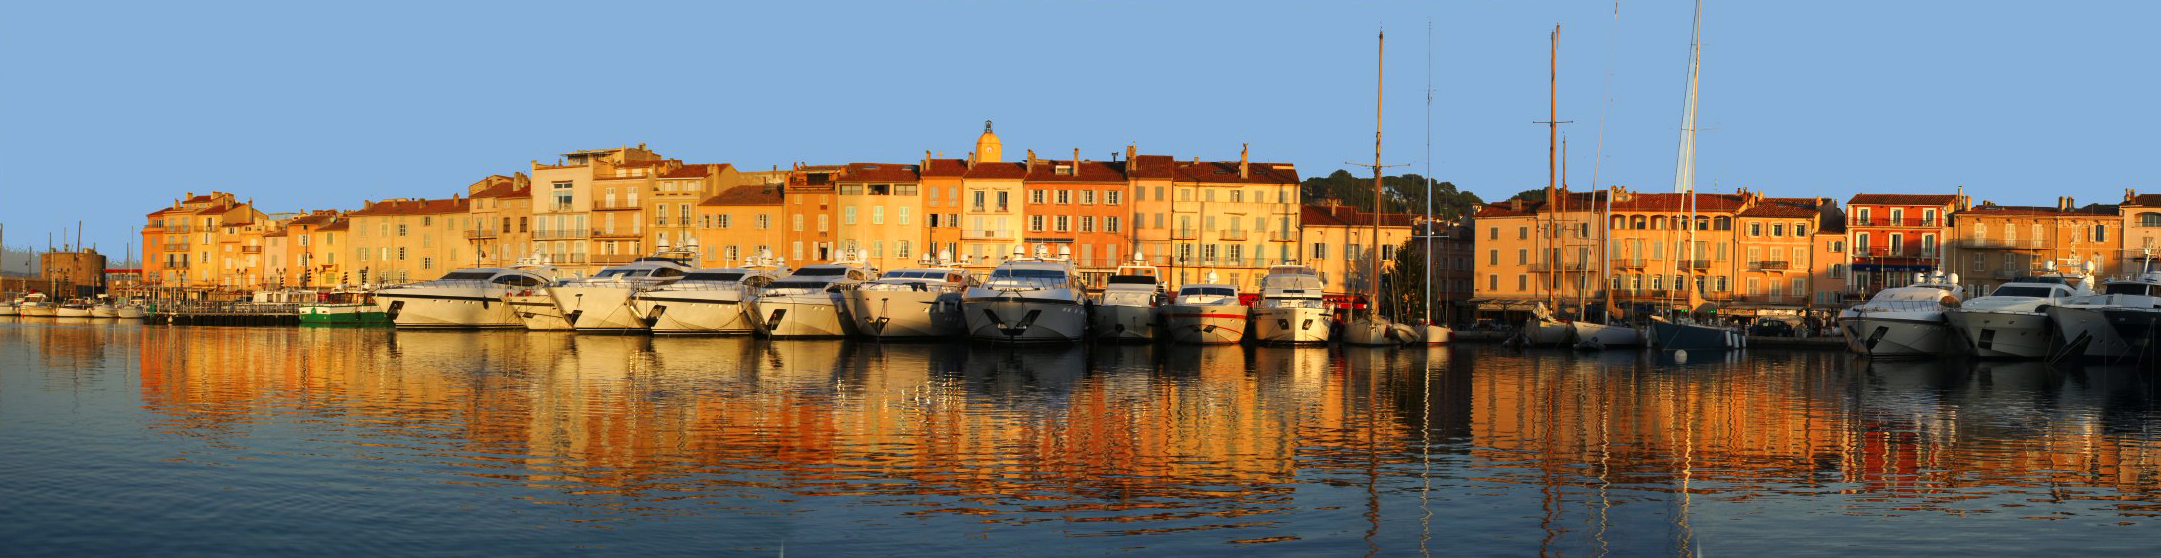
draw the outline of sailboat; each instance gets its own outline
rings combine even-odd
[[[1678,277],[1686,294],[1686,313],[1694,313],[1706,305],[1700,295],[1701,288],[1696,271],[1685,263],[1698,256],[1694,239],[1697,228],[1695,222],[1696,194],[1693,188],[1693,162],[1695,143],[1695,116],[1699,80],[1701,1],[1697,0],[1692,34],[1687,91],[1677,166],[1676,191],[1682,194],[1687,205],[1687,218],[1682,222],[1688,238],[1680,253],[1692,257],[1676,261],[1682,274]],[[1735,349],[1742,346],[1743,338],[1738,330],[1696,323],[1685,314],[1676,318],[1652,317],[1653,343],[1661,350],[1672,351]]]
[[[1376,96],[1376,137],[1373,170],[1374,176],[1372,256],[1367,289],[1368,302],[1365,316],[1350,322],[1344,329],[1344,339],[1347,344],[1370,346],[1400,345],[1415,341],[1416,332],[1382,318],[1378,312],[1380,298],[1379,279],[1380,265],[1379,252],[1382,188],[1381,142],[1383,66],[1380,62],[1385,60],[1385,32],[1377,37]]]
[[[1563,250],[1540,247],[1539,258],[1545,260],[1551,276],[1539,277],[1540,287],[1546,291],[1547,300],[1535,306],[1523,327],[1524,340],[1532,345],[1560,345],[1572,342],[1574,330],[1565,322],[1553,315],[1554,308],[1551,283],[1564,274],[1566,267],[1560,259]],[[1545,202],[1549,207],[1542,213],[1549,216],[1538,233],[1541,244],[1561,237],[1557,232],[1562,226],[1552,218],[1565,211],[1566,190],[1556,191],[1556,161],[1555,152],[1557,138],[1557,53],[1560,28],[1557,24],[1551,37],[1552,48],[1549,54],[1549,120],[1545,123],[1549,124],[1549,182],[1545,192]]]
[[[1606,261],[1601,270],[1599,283],[1604,294],[1603,321],[1580,319],[1571,323],[1579,348],[1594,350],[1615,347],[1631,347],[1640,345],[1642,341],[1640,332],[1624,323],[1616,324],[1617,319],[1625,320],[1625,313],[1614,303],[1611,279],[1611,258],[1601,258]],[[1610,224],[1605,228],[1605,251],[1610,253],[1611,237],[1612,204],[1615,192],[1610,188],[1606,193],[1606,209],[1601,222]]]
[[[1435,301],[1433,294],[1433,248],[1436,241],[1433,212],[1433,188],[1436,181],[1432,177],[1432,101],[1431,68],[1432,49],[1431,44],[1432,26],[1429,20],[1428,40],[1427,126],[1427,168],[1423,178],[1426,188],[1425,221],[1423,225],[1425,229],[1424,247],[1426,251],[1423,263],[1427,268],[1420,273],[1424,280],[1424,291],[1421,306],[1424,310],[1424,325],[1421,331],[1421,339],[1428,345],[1446,344],[1452,339],[1453,333],[1448,327],[1434,323],[1432,307]]]

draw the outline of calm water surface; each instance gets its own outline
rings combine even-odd
[[[1867,363],[1837,352],[1752,351],[1742,357],[1679,365],[1630,354],[1519,353],[1477,344],[1435,350],[1120,346],[1020,349],[954,344],[888,344],[487,332],[192,328],[0,317],[0,541],[6,555],[748,554],[753,555],[1271,554],[1412,556],[1437,553],[1603,555],[2095,553],[2161,555],[2161,422],[2153,373],[2125,368],[2052,369],[2028,363]]]

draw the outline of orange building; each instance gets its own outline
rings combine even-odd
[[[837,211],[835,199],[835,178],[844,168],[840,166],[797,166],[788,176],[784,192],[784,212],[789,220],[785,234],[786,250],[775,255],[786,258],[792,266],[831,262],[838,257],[839,239],[833,225]]]
[[[1082,160],[1076,148],[1072,160],[1030,160],[1022,186],[1022,213],[1026,217],[1021,239],[1032,253],[1041,246],[1050,255],[1068,254],[1093,287],[1100,288],[1117,266],[1127,257],[1128,181],[1119,163]]]
[[[935,254],[943,253],[952,258],[958,258],[963,253],[960,248],[962,236],[961,216],[963,212],[964,184],[963,178],[969,168],[966,160],[931,158],[927,152],[919,171],[924,215],[922,221],[926,236],[925,253]]]
[[[1884,288],[1903,286],[1911,283],[1917,273],[1940,270],[1946,254],[1943,250],[1951,235],[1950,214],[1967,209],[1969,199],[1961,193],[1946,195],[1894,194],[1858,194],[1848,201],[1848,227],[1853,268],[1852,282],[1856,293],[1864,299]]]
[[[781,184],[736,186],[701,201],[696,208],[699,227],[695,235],[701,254],[700,267],[722,267],[736,265],[763,252],[769,253],[775,258],[787,256],[781,248],[789,234],[783,225],[785,217]],[[793,266],[798,263],[790,259],[789,264]]]

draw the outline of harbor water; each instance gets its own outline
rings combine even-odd
[[[1684,365],[1639,352],[1516,351],[1488,344],[1404,348],[1109,345],[1045,347],[547,333],[162,326],[127,322],[0,317],[0,537],[8,556],[712,554],[716,555],[1426,555],[2161,554],[2161,419],[2154,373],[2138,368],[1953,361],[1871,362],[1837,351],[1757,349],[1730,355],[1692,355]]]

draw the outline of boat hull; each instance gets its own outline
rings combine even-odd
[[[1950,310],[1945,313],[1946,319],[1953,330],[1977,358],[2036,359],[2046,357],[2050,352],[2055,331],[2047,314],[2040,312],[2011,312]]]
[[[1327,343],[1330,339],[1330,327],[1328,310],[1323,308],[1283,307],[1261,307],[1253,309],[1252,329],[1256,340],[1265,343]]]
[[[0,316],[15,316],[20,315],[20,308],[13,305],[0,305]]]
[[[35,306],[23,307],[19,310],[19,315],[27,317],[55,317],[56,313],[55,309],[51,307]]]
[[[653,334],[752,334],[754,327],[748,313],[749,306],[742,301],[740,291],[648,291],[633,297],[632,302]]]
[[[513,313],[528,330],[537,331],[570,331],[574,329],[555,302],[552,296],[543,291],[505,295],[504,302],[511,307]]]
[[[143,308],[135,306],[125,306],[116,309],[116,318],[123,319],[142,319],[147,317],[147,313]]]
[[[1165,332],[1172,342],[1191,344],[1235,344],[1241,340],[1247,327],[1247,308],[1241,305],[1198,305],[1175,304],[1164,307]]]
[[[547,288],[550,294],[572,327],[581,332],[594,331],[641,331],[648,330],[644,317],[629,301],[635,292],[631,287],[620,285],[564,285]]]
[[[1651,326],[1654,344],[1658,349],[1666,351],[1683,351],[1726,350],[1740,348],[1739,333],[1728,329],[1703,325],[1654,321]]]
[[[1096,339],[1110,341],[1152,341],[1158,338],[1160,327],[1159,319],[1160,313],[1158,308],[1148,306],[1096,305],[1091,322],[1091,328]]]
[[[511,306],[503,302],[499,293],[487,290],[466,288],[461,289],[386,289],[375,293],[376,303],[398,328],[515,328],[523,325]]]
[[[1373,320],[1359,319],[1351,322],[1344,327],[1342,338],[1345,344],[1360,346],[1391,346],[1404,345],[1417,341],[1416,332],[1407,326],[1383,320]]]
[[[118,311],[115,307],[109,306],[96,306],[91,309],[91,316],[95,318],[118,318]]]
[[[1954,334],[1940,316],[1876,315],[1864,314],[1845,318],[1841,330],[1849,349],[1857,353],[1879,358],[1904,358],[1931,357],[1943,354]]]
[[[1533,318],[1526,322],[1524,332],[1525,340],[1534,345],[1562,345],[1574,342],[1574,329],[1567,323]]]
[[[393,325],[394,321],[386,313],[371,305],[351,304],[349,305],[325,305],[303,306],[299,308],[299,323],[304,326],[374,326]]]
[[[961,298],[957,292],[921,291],[854,290],[847,294],[848,315],[854,322],[854,329],[866,336],[882,339],[929,339],[958,337],[966,332],[967,323],[962,315]]]
[[[91,308],[76,308],[63,307],[54,309],[54,317],[91,317]]]
[[[1642,333],[1631,327],[1620,325],[1603,324],[1584,321],[1577,321],[1570,324],[1574,338],[1580,343],[1593,343],[1604,348],[1625,347],[1633,347],[1642,345]]]
[[[1074,301],[1012,298],[969,299],[963,302],[964,314],[971,338],[989,341],[1017,343],[1049,343],[1072,342],[1082,339],[1086,332],[1087,312],[1082,305]]]
[[[821,293],[813,296],[793,296],[755,299],[753,306],[753,320],[760,333],[773,338],[830,338],[845,337],[853,333],[843,308],[844,302],[838,293]]]

